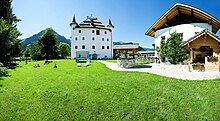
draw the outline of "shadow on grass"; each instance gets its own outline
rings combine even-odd
[[[23,67],[16,63],[9,63],[7,67],[7,69],[10,69],[15,70],[17,68]]]
[[[3,80],[2,76],[1,78],[0,76],[0,81]],[[1,85],[0,83],[0,88],[3,87],[2,83]]]

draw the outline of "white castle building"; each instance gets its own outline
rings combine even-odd
[[[92,17],[87,16],[86,20],[78,24],[76,21],[75,17],[74,15],[72,22],[70,23],[71,29],[71,59],[74,59],[76,56],[76,51],[89,51],[90,58],[97,59],[107,58],[111,58],[113,57],[112,40],[112,31],[114,27],[112,24],[110,18],[107,26],[103,25],[102,22],[98,21],[98,19],[91,16]]]

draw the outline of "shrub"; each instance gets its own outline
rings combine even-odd
[[[208,62],[217,62],[218,61],[218,57],[212,56],[208,56],[207,58]]]
[[[5,67],[4,68],[2,63],[0,63],[0,77],[5,76],[6,76],[7,72],[6,70],[7,70]]]

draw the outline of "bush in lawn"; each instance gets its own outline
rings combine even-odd
[[[2,63],[0,63],[0,77],[5,76],[6,76],[7,72],[5,66],[4,68]]]

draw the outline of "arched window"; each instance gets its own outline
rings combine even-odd
[[[92,49],[95,49],[95,45],[92,45]]]
[[[85,45],[82,45],[82,49],[85,49],[86,48]]]

